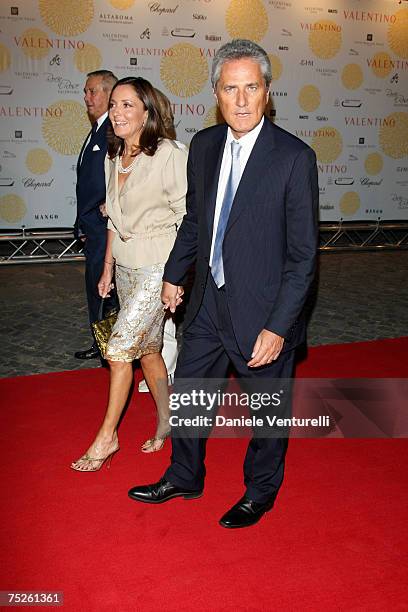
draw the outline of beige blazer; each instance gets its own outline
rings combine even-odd
[[[186,169],[187,151],[178,147],[174,142],[168,139],[162,139],[154,156],[149,157],[143,153],[139,155],[136,164],[120,190],[118,190],[118,156],[113,160],[105,158],[106,197],[107,213],[109,217],[108,228],[116,233],[112,246],[112,252],[117,264],[134,269],[159,263],[166,263],[176,237],[177,228],[185,213],[185,199],[187,187]]]

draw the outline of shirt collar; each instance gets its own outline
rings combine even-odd
[[[108,111],[106,111],[102,116],[97,119],[97,126],[96,131],[97,131],[108,116]]]
[[[230,127],[228,127],[227,135],[226,146],[230,144],[234,139],[245,149],[252,150],[252,149],[264,123],[265,118],[262,116],[261,120],[256,127],[246,134],[237,140],[233,135]]]

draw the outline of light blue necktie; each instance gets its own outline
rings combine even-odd
[[[236,191],[238,187],[240,179],[240,162],[239,157],[241,146],[237,141],[231,141],[231,167],[221,208],[219,218],[214,245],[211,272],[215,282],[218,288],[222,287],[225,283],[224,274],[224,269],[222,255],[222,249],[225,232]]]

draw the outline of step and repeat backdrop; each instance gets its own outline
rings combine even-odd
[[[106,67],[118,76],[141,75],[167,94],[172,103],[179,139],[188,144],[195,132],[220,121],[209,82],[210,64],[218,46],[235,37],[251,38],[267,49],[273,68],[272,105],[268,110],[271,119],[309,144],[317,154],[319,172],[321,221],[408,219],[408,2],[404,0],[165,0],[159,2],[140,0],[2,0],[0,9],[0,228],[71,227],[75,217],[75,171],[77,156],[90,127],[83,103],[83,89],[87,72]]]

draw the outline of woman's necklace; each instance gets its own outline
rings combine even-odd
[[[122,157],[124,156],[119,156],[118,168],[118,172],[121,174],[126,174],[130,173],[136,164],[138,159],[138,155],[137,155],[129,166],[125,167],[123,167],[122,162]]]

